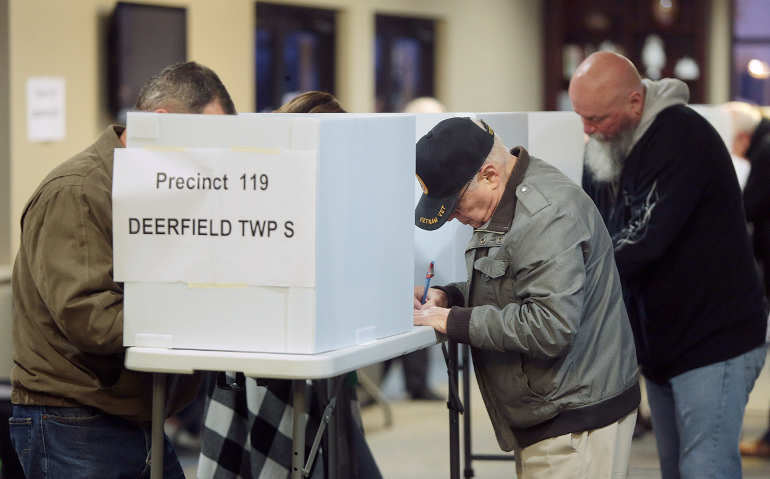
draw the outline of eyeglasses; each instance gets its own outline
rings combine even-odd
[[[473,181],[473,177],[460,191],[457,198],[458,198],[455,204],[455,207],[452,213],[452,217],[456,214],[457,210],[461,203],[464,196],[467,192],[470,186]]]
[[[460,191],[457,202],[454,204],[458,205],[461,202],[463,197],[466,193],[470,186],[473,181],[473,179],[471,179]]]

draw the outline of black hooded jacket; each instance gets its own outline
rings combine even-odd
[[[767,313],[746,230],[741,194],[728,151],[718,134],[706,120],[683,103],[663,109],[633,146],[624,162],[618,185],[595,181],[589,169],[584,170],[583,185],[598,207],[612,236],[626,304],[634,333],[638,359],[647,378],[659,383],[684,372],[738,356],[764,343]]]

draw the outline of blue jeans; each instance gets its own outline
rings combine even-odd
[[[740,454],[738,446],[746,403],[755,381],[765,361],[766,349],[764,345],[734,358],[685,372],[670,379],[666,384],[662,385],[646,380],[647,392],[663,479],[691,478],[695,479],[722,478],[742,478]]]
[[[89,407],[58,407],[13,405],[13,415],[9,420],[11,438],[27,479],[62,478],[129,478],[133,479],[149,477],[150,430],[138,425]],[[164,437],[164,478],[184,479],[184,474],[174,451],[168,440]]]

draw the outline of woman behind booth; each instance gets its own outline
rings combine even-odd
[[[201,437],[201,450],[197,478],[220,477],[222,472],[249,478],[261,478],[288,477],[291,471],[292,431],[291,380],[265,380],[246,378],[239,383],[228,385],[220,380],[209,394]],[[349,478],[377,479],[382,477],[364,437],[358,402],[355,394],[356,376],[354,372],[338,379],[343,382],[338,389],[336,406],[332,419],[337,421],[336,435],[338,443],[346,446],[337,448],[335,477],[342,479]],[[311,91],[301,94],[279,108],[274,113],[346,113],[334,96],[326,92]],[[327,402],[326,397],[335,395],[325,393],[327,380],[313,381],[311,388],[312,397],[306,434],[306,458]],[[311,478],[324,478],[324,467],[320,466],[319,455],[311,472]]]

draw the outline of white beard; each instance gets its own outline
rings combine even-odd
[[[585,154],[584,158],[586,167],[590,170],[595,180],[599,182],[610,182],[615,183],[619,179],[626,156],[630,146],[633,135],[633,127],[619,134],[617,138],[613,140],[603,140],[597,134],[591,135],[585,149]]]

